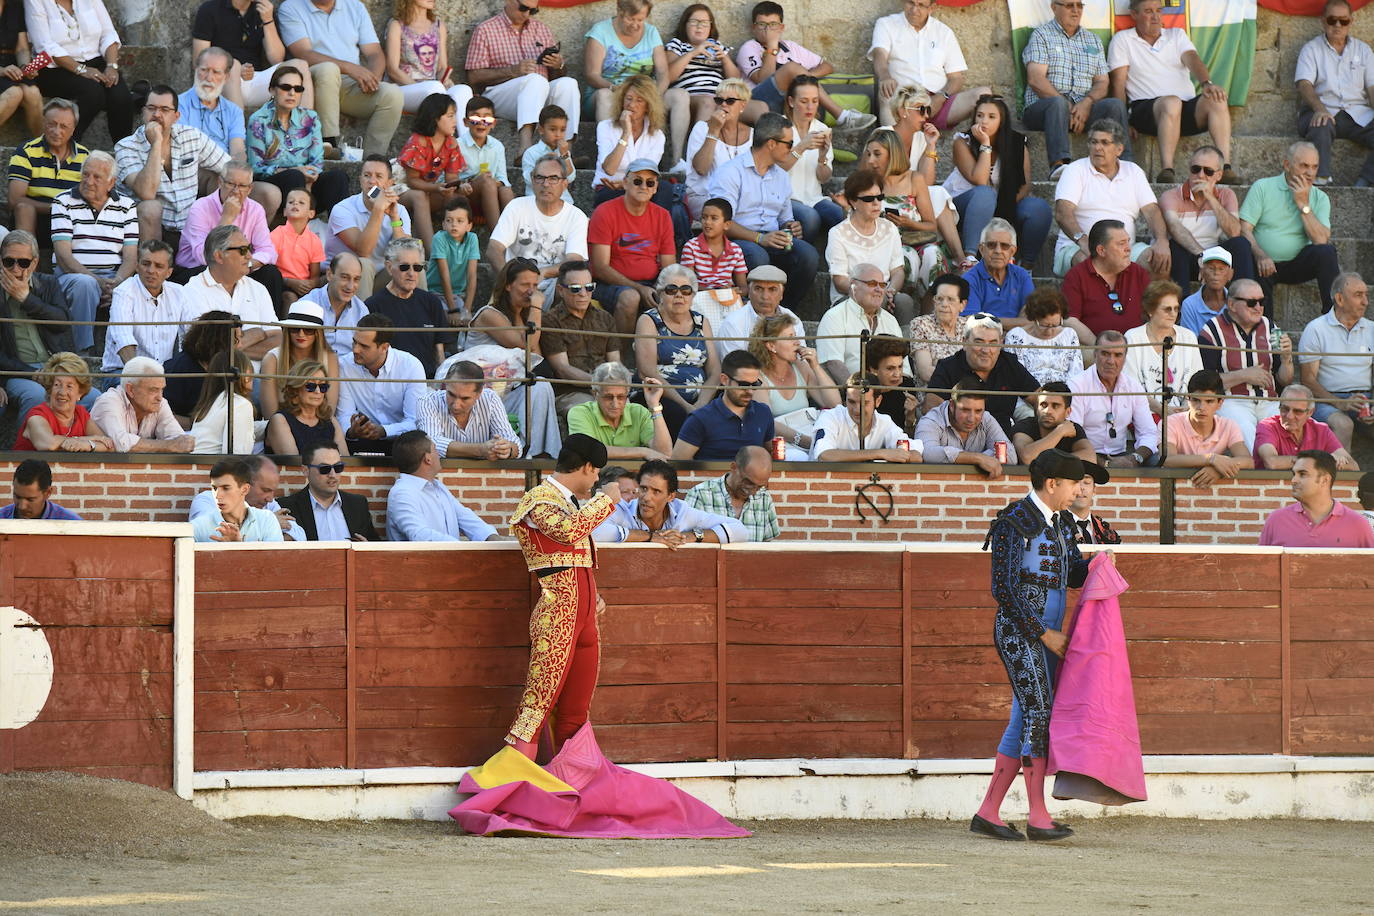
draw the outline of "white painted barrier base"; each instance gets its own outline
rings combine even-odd
[[[980,804],[993,760],[785,759],[634,765],[630,769],[669,780],[728,817],[739,819],[967,819]],[[1148,801],[1115,809],[1079,802],[1052,802],[1051,811],[1077,819],[1121,815],[1208,819],[1293,818],[1374,821],[1374,757],[1227,756],[1146,756]],[[326,769],[195,773],[194,804],[216,817],[287,816],[314,820],[447,819],[447,811],[461,799],[455,787],[467,768],[391,768],[371,770]],[[1019,780],[1009,795],[1003,813],[1023,818],[1026,800]]]

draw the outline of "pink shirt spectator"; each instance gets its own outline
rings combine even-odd
[[[112,438],[117,452],[128,452],[142,439],[168,440],[184,436],[186,432],[175,418],[171,407],[165,399],[161,401],[158,413],[146,415],[140,423],[136,412],[126,393],[126,384],[121,384],[101,394],[90,411],[91,417],[106,436]]]
[[[1193,430],[1186,411],[1169,415],[1167,422],[1169,450],[1175,454],[1200,455],[1211,453],[1225,453],[1234,443],[1243,442],[1243,435],[1237,423],[1229,418],[1218,416],[1213,417],[1214,425],[1212,434],[1204,439]]]
[[[1316,449],[1328,452],[1333,454],[1343,447],[1328,425],[1309,418],[1303,428],[1302,442],[1296,444],[1291,435],[1282,425],[1279,417],[1276,415],[1259,421],[1256,430],[1253,455],[1257,469],[1264,466],[1259,453],[1260,446],[1267,444],[1273,446],[1279,456],[1296,456],[1300,450]]]
[[[1314,525],[1298,502],[1273,511],[1266,521],[1259,542],[1260,546],[1277,546],[1295,548],[1374,548],[1374,530],[1363,516],[1336,500],[1330,514],[1320,522]]]
[[[523,30],[516,31],[505,13],[501,12],[479,24],[473,31],[468,48],[465,67],[468,71],[476,69],[497,69],[514,66],[522,61],[536,59],[542,50],[559,44],[549,27],[540,19],[530,18]],[[534,71],[545,77],[549,76],[549,68],[537,64]]]
[[[729,289],[734,285],[733,273],[738,272],[747,272],[747,266],[739,246],[727,239],[723,253],[718,257],[710,251],[702,235],[689,240],[683,247],[679,261],[681,265],[692,270],[698,276],[698,289]]]
[[[1184,196],[1182,185],[1166,191],[1160,198],[1160,206],[1163,211],[1173,213],[1204,249],[1219,245],[1223,238],[1215,213],[1202,197]],[[1239,204],[1235,192],[1229,187],[1218,185],[1214,192],[1223,209],[1233,214],[1239,213]]]
[[[752,76],[761,66],[763,59],[763,47],[756,39],[750,39],[741,46],[737,54],[736,62],[741,72],[752,87],[756,87],[758,83]],[[786,50],[779,49],[776,59],[777,66],[781,67],[784,63],[795,62],[809,71],[823,62],[823,58],[795,41],[786,40],[781,43],[786,46]]]
[[[183,267],[205,266],[204,243],[209,233],[218,226],[223,212],[223,204],[218,191],[197,200],[189,210],[185,227],[182,232],[176,263]],[[276,264],[277,252],[272,244],[264,209],[255,200],[245,199],[238,215],[232,223],[244,233],[253,249],[253,259],[262,264]]]
[[[322,240],[309,228],[298,234],[290,224],[283,224],[270,232],[270,239],[278,254],[277,265],[283,277],[291,279],[304,280],[309,279],[311,265],[321,264],[326,260]]]

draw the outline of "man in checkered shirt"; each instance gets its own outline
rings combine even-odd
[[[707,512],[738,519],[747,530],[751,541],[760,542],[778,538],[780,529],[774,505],[767,487],[772,471],[772,458],[768,451],[758,446],[745,446],[737,452],[728,472],[720,477],[709,479],[692,488],[683,497],[686,506]]]

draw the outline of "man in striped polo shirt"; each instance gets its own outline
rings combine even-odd
[[[89,152],[87,148],[72,140],[78,118],[77,104],[64,99],[54,98],[46,103],[43,110],[43,134],[27,142],[11,156],[8,172],[8,195],[16,228],[38,234],[38,223],[49,216],[53,199],[60,194],[76,186],[80,179],[80,169]]]
[[[79,185],[57,196],[52,205],[52,239],[56,274],[68,299],[74,320],[85,321],[94,319],[99,302],[110,295],[113,289],[134,273],[139,236],[136,204],[131,197],[115,192],[115,159],[108,153],[96,150],[87,157],[81,168]],[[74,343],[80,352],[94,354],[93,326],[76,324],[73,328]]]

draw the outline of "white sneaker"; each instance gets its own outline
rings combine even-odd
[[[1314,186],[1327,186],[1333,184],[1333,178],[1326,176],[1317,176],[1312,182]]]
[[[1057,180],[1060,178],[1068,163],[1060,163],[1051,170],[1049,174],[1049,180]]]
[[[863,113],[852,109],[845,109],[838,118],[836,124],[837,129],[848,131],[860,131],[868,129],[874,126],[877,120],[876,115]]]
[[[688,164],[685,159],[681,159],[664,174],[668,176],[679,175],[685,179],[688,173]]]

